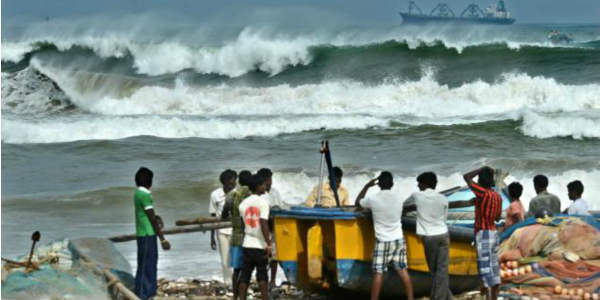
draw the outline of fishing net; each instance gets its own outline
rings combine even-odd
[[[532,225],[524,226],[513,231],[511,235],[500,244],[500,261],[523,259],[522,258],[538,256],[547,258],[551,260],[561,260],[566,253],[574,254],[578,257],[585,260],[591,260],[600,259],[600,232],[597,228],[578,217],[557,217],[540,220],[541,224],[537,223]]]
[[[504,270],[503,289],[515,294],[544,295],[552,298],[565,296],[570,297],[572,293],[587,293],[591,294],[600,292],[600,231],[595,220],[584,217],[559,216],[559,217],[540,219],[530,219],[511,230],[509,235],[505,234],[499,250],[500,261],[507,265]]]
[[[115,248],[110,241],[104,239],[87,238],[83,239],[58,241],[38,248],[31,259],[37,269],[27,270],[20,264],[26,260],[26,256],[22,257],[15,262],[8,262],[2,265],[2,299],[111,299],[104,276],[96,272],[90,265],[95,263],[99,267],[109,269],[126,285],[132,288],[133,282],[129,264],[126,260]],[[81,257],[85,255],[96,262],[89,263]]]

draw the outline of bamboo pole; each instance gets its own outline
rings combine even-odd
[[[182,228],[172,228],[163,230],[163,234],[165,235],[180,234],[185,233],[200,232],[204,232],[210,230],[225,228],[231,227],[231,221],[222,221],[220,222],[216,222],[198,225],[198,226]],[[136,234],[126,235],[116,236],[108,238],[111,241],[116,243],[129,241],[136,240]]]

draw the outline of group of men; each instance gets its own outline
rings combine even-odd
[[[271,270],[270,287],[275,285],[277,266],[277,261],[273,259],[275,255],[275,249],[269,223],[269,215],[271,207],[285,207],[277,191],[272,186],[272,170],[263,167],[255,175],[246,170],[239,172],[239,179],[235,171],[228,169],[221,173],[220,180],[222,187],[212,191],[209,206],[209,212],[212,216],[232,220],[232,228],[217,230],[218,248],[215,239],[215,231],[211,232],[211,246],[213,250],[219,249],[225,282],[232,284],[234,299],[246,299],[248,285],[253,271],[256,269],[256,278],[260,288],[263,299],[268,299],[269,285],[268,266]],[[236,188],[236,181],[240,183]]]
[[[417,178],[418,190],[405,200],[392,190],[394,178],[390,172],[385,171],[365,185],[356,198],[355,206],[370,209],[372,213],[376,240],[374,246],[372,268],[374,273],[370,299],[378,299],[382,287],[383,273],[388,267],[393,267],[400,277],[408,299],[413,299],[412,284],[407,269],[407,260],[401,220],[403,213],[416,210],[417,222],[417,234],[422,238],[426,259],[432,277],[431,299],[452,299],[448,275],[448,255],[450,239],[446,223],[448,208],[475,206],[475,222],[474,226],[479,276],[488,299],[497,299],[500,283],[498,253],[498,236],[496,222],[500,220],[502,209],[502,197],[495,189],[494,170],[487,166],[464,174],[464,180],[476,197],[470,200],[449,202],[445,196],[435,191],[437,178],[434,172],[421,173]],[[252,272],[256,269],[256,275],[262,294],[262,299],[268,299],[269,287],[268,266],[271,270],[270,285],[274,285],[278,262],[270,258],[275,257],[274,239],[270,229],[269,216],[272,207],[287,208],[286,204],[272,186],[272,171],[265,168],[254,174],[245,170],[237,174],[232,170],[225,170],[220,176],[221,187],[212,192],[208,211],[214,216],[232,220],[232,228],[219,230],[211,233],[211,248],[220,250],[225,281],[231,278],[235,298],[246,299],[247,289]],[[134,292],[142,299],[149,299],[156,294],[157,282],[156,277],[158,253],[157,237],[164,251],[172,248],[162,233],[162,219],[155,214],[151,192],[153,172],[142,166],[135,175],[136,190],[134,198],[137,244],[137,267]],[[530,201],[528,216],[539,217],[561,213],[559,198],[547,191],[548,179],[543,175],[536,175],[533,181],[537,196]],[[523,187],[516,181],[507,186],[511,204],[508,209],[504,228],[523,220],[526,214],[520,201]],[[581,198],[584,188],[582,183],[577,180],[567,185],[569,199],[573,201],[569,207],[561,212],[575,215],[589,215],[587,203]],[[306,205],[310,207],[317,205],[328,207],[336,206],[335,192],[326,181],[320,186],[316,186],[306,199]],[[348,193],[342,182],[343,172],[338,166],[333,169],[340,205],[350,205]],[[367,190],[376,185],[380,186],[380,192],[367,195]]]
[[[435,191],[437,184],[437,176],[432,172],[421,173],[417,178],[419,191],[412,194],[407,200],[403,200],[398,194],[391,191],[393,184],[392,174],[386,171],[366,184],[357,197],[356,206],[371,209],[376,239],[374,247],[372,262],[373,278],[371,292],[371,300],[378,299],[381,290],[383,273],[387,267],[393,267],[399,275],[408,299],[413,299],[412,285],[407,269],[406,251],[401,222],[402,215],[410,211],[416,211],[416,234],[422,238],[427,263],[431,276],[431,285],[430,299],[452,299],[449,283],[448,268],[450,239],[446,222],[449,208],[475,206],[475,221],[474,226],[478,268],[482,291],[488,299],[497,299],[501,281],[498,254],[499,240],[497,230],[503,230],[523,220],[525,215],[520,199],[523,188],[519,182],[513,182],[507,187],[511,203],[507,211],[504,227],[497,228],[496,222],[500,221],[502,210],[502,198],[495,188],[495,171],[491,168],[486,166],[463,175],[463,179],[476,197],[470,200],[449,202],[445,196]],[[536,175],[533,180],[537,196],[530,201],[529,216],[543,217],[561,213],[559,198],[547,191],[548,179],[543,175]],[[569,199],[573,201],[569,207],[561,212],[573,215],[589,215],[587,203],[581,198],[584,188],[582,183],[577,180],[567,185]],[[366,197],[367,190],[375,185],[379,186],[380,192]]]

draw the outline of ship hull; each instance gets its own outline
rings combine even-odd
[[[424,15],[415,15],[404,13],[400,13],[403,19],[403,24],[421,24],[440,23],[463,24],[479,24],[502,25],[510,25],[515,22],[515,18],[475,18],[453,17],[430,16]]]

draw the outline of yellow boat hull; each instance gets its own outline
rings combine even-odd
[[[315,214],[311,216],[311,209],[300,209],[300,215],[293,211],[274,213],[274,231],[277,250],[277,259],[280,263],[290,282],[306,290],[323,292],[339,290],[368,293],[371,282],[371,264],[375,237],[371,218],[356,212],[347,213],[339,210],[331,216],[323,209],[315,209]],[[449,273],[451,281],[451,288],[455,293],[478,287],[476,249],[471,244],[472,229],[464,227],[456,229],[463,234],[459,239],[454,237],[451,229],[451,241],[449,255]],[[414,226],[410,227],[411,219],[403,221],[409,271],[411,275],[416,295],[428,295],[431,284],[421,238],[415,234]],[[383,293],[388,296],[404,295],[402,286],[394,272],[386,272]]]

